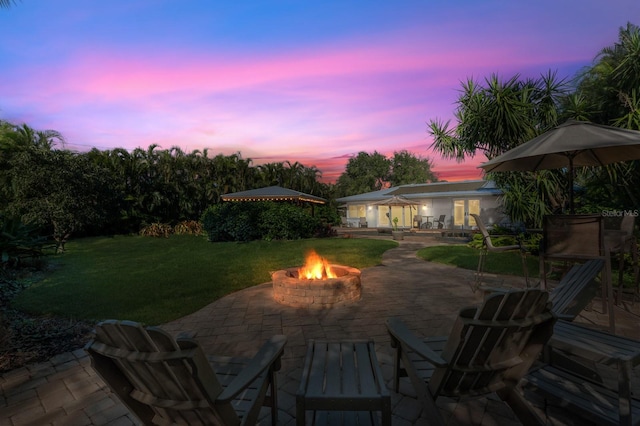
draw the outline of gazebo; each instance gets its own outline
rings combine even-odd
[[[301,202],[306,202],[314,204],[325,204],[326,200],[320,197],[319,197],[279,186],[272,186],[262,188],[238,192],[222,195],[221,198],[224,201],[247,202],[264,201],[278,201]]]

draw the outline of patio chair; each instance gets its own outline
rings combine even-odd
[[[350,227],[350,224],[347,218],[343,216],[341,218],[341,227]]]
[[[394,388],[398,393],[400,376],[408,376],[420,400],[424,404],[430,424],[445,424],[435,401],[442,396],[457,398],[483,396],[496,392],[500,398],[508,404],[523,423],[531,425],[531,418],[538,418],[531,406],[515,390],[516,385],[529,370],[552,334],[555,318],[550,309],[547,292],[535,288],[494,293],[487,296],[481,306],[462,309],[448,338],[444,337],[434,337],[423,340],[411,332],[401,320],[394,318],[387,320],[387,326],[391,339],[391,346],[395,349],[393,379]]]
[[[436,222],[437,224],[437,229],[443,229],[445,225],[445,221],[446,215],[440,215],[438,219],[434,219],[433,223],[433,227],[436,227]]]
[[[131,412],[135,414],[143,424],[175,424],[190,425],[194,424],[255,425],[261,406],[270,406],[272,424],[277,424],[277,399],[276,372],[279,368],[286,337],[281,335],[273,336],[251,360],[217,356],[206,357],[202,349],[195,340],[182,338],[176,340],[160,328],[143,326],[136,322],[110,320],[99,323],[96,327],[94,340],[88,343],[85,349],[91,357],[92,366]]]
[[[601,273],[603,313],[609,313],[609,325],[611,332],[615,332],[615,322],[613,306],[613,294],[611,282],[611,264],[609,250],[605,245],[603,217],[599,215],[548,215],[543,218],[543,237],[541,241],[539,254],[540,262],[541,288],[547,289],[547,279],[546,262],[552,262],[577,263],[586,261],[590,259],[602,259],[606,263]]]
[[[529,284],[528,270],[526,262],[526,251],[521,244],[502,246],[493,246],[492,237],[489,233],[484,223],[477,214],[470,214],[475,221],[477,226],[481,233],[483,238],[483,245],[479,255],[478,264],[474,284],[472,284],[472,289],[475,293],[481,286],[483,277],[483,273],[487,255],[490,252],[499,253],[513,251],[518,251],[521,256],[523,271],[527,288]]]
[[[619,263],[618,266],[618,288],[616,296],[616,303],[619,304],[622,298],[623,288],[623,279],[625,260],[625,254],[629,252],[633,264],[634,276],[633,301],[638,297],[640,290],[640,281],[638,251],[637,241],[633,233],[635,225],[635,216],[625,214],[619,222],[619,226],[614,229],[608,229],[605,222],[604,236],[605,244],[611,255],[617,255]]]
[[[367,228],[368,226],[368,224],[366,220],[366,217],[359,217],[359,226],[362,228]]]

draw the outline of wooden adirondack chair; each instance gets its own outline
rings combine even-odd
[[[400,375],[408,375],[419,398],[424,404],[430,420],[435,424],[445,424],[435,401],[440,395],[457,398],[479,396],[495,392],[509,404],[524,424],[543,423],[515,387],[523,376],[527,373],[551,335],[555,318],[550,309],[547,292],[536,289],[528,289],[494,293],[487,296],[482,306],[462,309],[448,338],[442,337],[419,339],[397,318],[387,320],[387,327],[391,337],[391,346],[395,348],[394,369],[394,386],[397,393]]]
[[[574,265],[551,292],[549,298],[553,305],[552,309],[555,315],[560,319],[571,321],[591,303],[601,286],[595,279],[600,273],[602,269],[605,265],[605,261],[601,259],[591,259],[582,264]]]
[[[218,425],[252,425],[256,423],[260,408],[264,405],[271,407],[272,424],[277,424],[277,399],[276,372],[280,367],[280,360],[286,340],[285,336],[277,335],[263,345],[255,357],[249,360],[215,356],[207,358],[198,343],[191,339],[175,339],[158,327],[144,327],[136,322],[108,320],[96,325],[96,336],[85,348],[91,357],[93,367],[127,407],[145,424]]]

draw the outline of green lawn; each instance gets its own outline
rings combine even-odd
[[[467,269],[476,270],[477,268],[480,251],[465,245],[448,245],[446,246],[439,246],[429,247],[419,250],[417,254],[420,258],[430,261],[441,263]],[[484,271],[487,273],[508,275],[523,276],[523,271],[521,258],[519,253],[513,252],[506,252],[504,253],[489,253],[486,259]],[[538,257],[529,255],[527,258],[527,265],[530,277],[539,275],[539,261]]]
[[[335,238],[288,241],[258,241],[247,243],[209,243],[204,237],[184,236],[173,236],[167,239],[133,236],[118,236],[111,238],[90,238],[73,241],[67,244],[67,252],[50,260],[55,268],[45,279],[22,292],[14,301],[14,307],[31,313],[48,314],[87,320],[98,320],[110,318],[127,319],[150,324],[160,324],[192,313],[224,295],[258,284],[270,281],[270,271],[301,265],[308,250],[313,249],[330,262],[364,268],[379,264],[384,251],[397,246],[396,242],[380,240]]]

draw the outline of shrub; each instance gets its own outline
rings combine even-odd
[[[173,232],[173,228],[169,224],[159,223],[153,223],[146,226],[141,229],[139,233],[141,236],[160,237],[168,238]]]
[[[321,226],[320,220],[311,216],[302,209],[291,204],[271,202],[242,202],[238,203],[222,203],[209,207],[202,216],[203,229],[207,234],[209,241],[249,241],[259,239],[269,240],[310,238],[316,234]]]
[[[292,240],[312,237],[320,225],[319,219],[312,217],[300,208],[290,204],[280,203],[269,203],[266,209],[262,212],[260,225],[262,232],[262,238],[266,240],[274,240],[281,239]]]
[[[183,221],[177,224],[174,228],[173,232],[177,235],[203,235],[203,229],[202,225],[199,221],[191,220],[186,220],[188,221]]]
[[[32,258],[40,258],[43,254],[43,246],[46,242],[46,238],[39,235],[40,229],[34,225],[26,225],[16,218],[10,218],[0,215],[0,265],[7,265],[17,266],[21,259],[29,257]]]
[[[208,240],[212,242],[231,241],[250,241],[256,239],[260,239],[260,233],[258,224],[260,215],[260,203],[246,203],[225,202],[208,207],[201,219],[203,230],[208,234]]]

